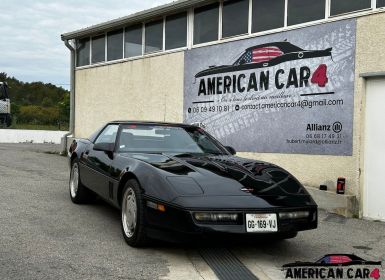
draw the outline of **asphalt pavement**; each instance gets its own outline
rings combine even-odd
[[[223,242],[216,244],[170,244],[162,242],[154,242],[149,248],[135,249],[126,245],[120,232],[119,212],[102,201],[87,205],[76,205],[71,202],[68,192],[69,169],[67,159],[57,154],[60,149],[57,145],[17,144],[0,144],[0,279],[190,279],[218,279],[202,256],[201,251],[210,247],[211,251],[220,253],[225,249],[241,261],[259,279],[285,279],[281,268],[283,264],[296,261],[315,261],[325,254],[336,253],[353,253],[365,259],[385,262],[385,223],[346,218],[320,211],[318,230],[302,232],[295,239],[278,242],[258,242],[245,244],[234,242]]]

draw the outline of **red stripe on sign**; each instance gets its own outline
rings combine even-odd
[[[342,263],[346,263],[351,261],[351,259],[349,257],[345,256],[331,256],[330,259],[330,263],[336,263],[334,264]]]
[[[277,47],[265,47],[261,48],[257,48],[253,50],[255,51],[256,50],[264,50],[275,51],[279,51],[281,50]]]
[[[272,51],[267,51],[265,52],[253,52],[253,55],[256,56],[261,56],[265,55],[274,56],[281,56],[282,54],[282,52]]]
[[[263,62],[271,60],[284,54],[283,53],[278,47],[265,47],[263,48],[259,48],[253,49],[252,54],[253,52],[253,57],[252,59],[254,63]]]

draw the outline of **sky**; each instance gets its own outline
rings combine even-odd
[[[41,81],[47,83],[51,83],[69,89],[70,52],[65,46],[60,37],[61,34],[120,17],[171,2],[171,0],[112,0],[108,1],[92,0],[84,0],[80,1],[72,0],[0,0],[1,11],[0,16],[0,72],[5,72],[9,75],[25,82]]]

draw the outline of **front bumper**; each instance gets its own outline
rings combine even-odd
[[[281,208],[261,209],[235,209],[231,210],[205,209],[184,209],[169,205],[165,205],[165,211],[163,212],[150,208],[146,207],[146,219],[148,228],[154,231],[165,231],[171,233],[194,235],[212,235],[229,234],[254,237],[280,234],[308,230],[317,228],[318,216],[317,206]],[[246,214],[252,214],[255,213],[273,213],[277,214],[278,232],[247,232],[246,227]],[[193,212],[238,213],[239,219],[235,222],[230,223],[222,222],[198,222],[193,217]],[[279,212],[290,212],[292,211],[309,211],[310,215],[306,218],[290,219],[279,219]]]

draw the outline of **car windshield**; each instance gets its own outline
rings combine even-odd
[[[223,148],[218,144],[206,133],[201,128],[195,127],[183,127],[167,126],[145,125],[124,125],[118,138],[117,152],[157,153],[188,154],[226,154]]]

